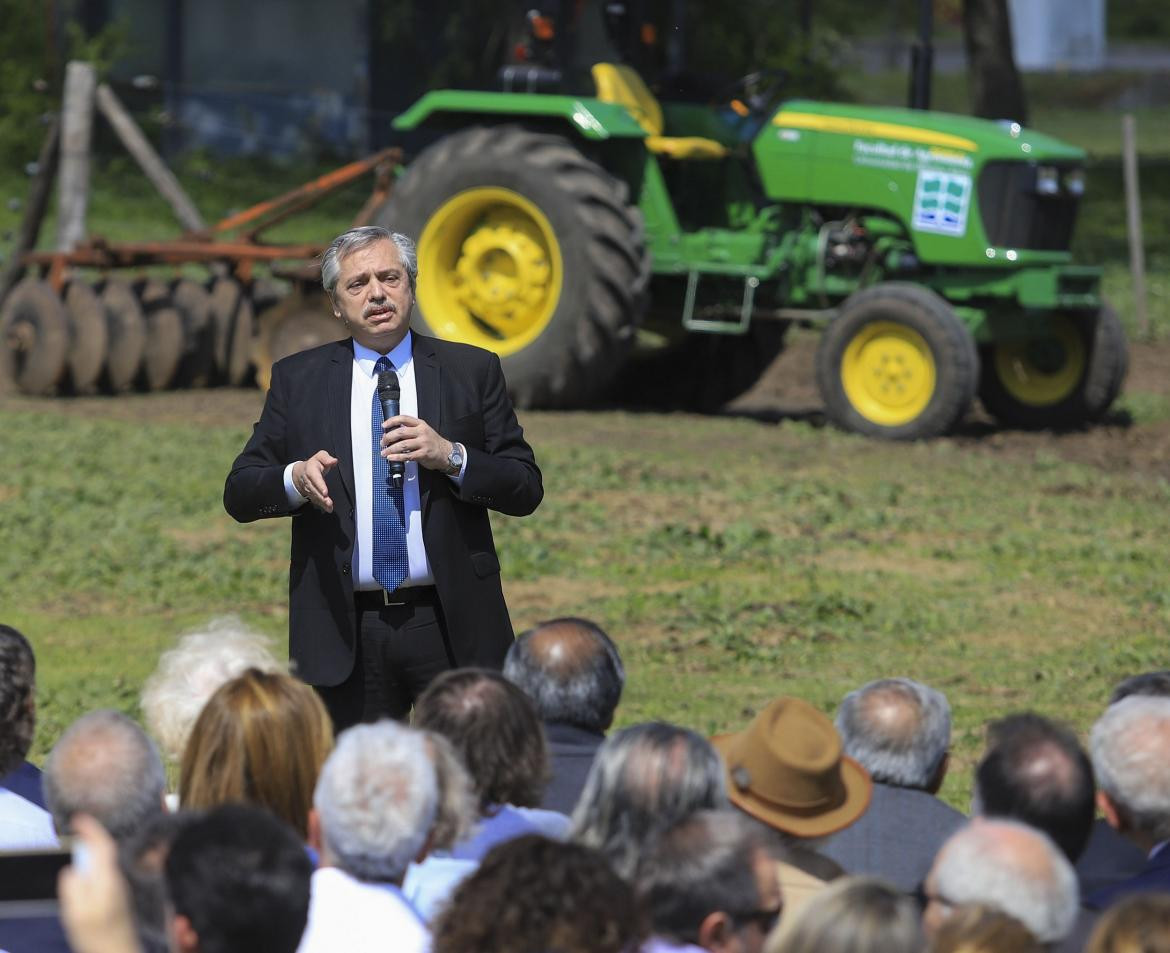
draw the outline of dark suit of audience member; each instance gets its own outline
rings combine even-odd
[[[1083,899],[1136,876],[1146,864],[1146,856],[1140,848],[1117,832],[1103,819],[1098,818],[1094,822],[1087,846],[1075,863],[1075,867]]]
[[[572,814],[597,752],[605,738],[624,686],[625,672],[615,644],[599,626],[584,619],[564,618],[545,622],[522,634],[510,648],[504,663],[504,675],[531,697],[544,726],[549,755],[550,779],[541,801],[541,808]]]
[[[909,892],[921,884],[944,841],[966,822],[965,816],[936,797],[947,767],[950,736],[950,709],[944,695],[914,681],[899,678],[874,681],[845,697],[835,720],[846,752],[866,768],[875,782],[869,808],[854,824],[834,835],[820,850],[851,874],[868,874],[880,877]]]
[[[1135,875],[1098,890],[1087,898],[1086,905],[1097,910],[1103,910],[1122,897],[1145,891],[1170,891],[1170,796],[1170,698],[1138,694],[1127,696],[1109,706],[1093,727],[1089,738],[1092,762],[1099,786],[1097,802],[1108,824],[1146,855],[1146,861]]]
[[[38,807],[45,809],[45,805],[42,786],[42,772],[26,760],[0,780],[1,787],[23,798]]]

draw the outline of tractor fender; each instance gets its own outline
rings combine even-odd
[[[530,117],[562,119],[578,136],[597,141],[614,138],[645,139],[647,134],[624,107],[594,98],[541,94],[488,92],[457,90],[435,90],[426,94],[392,121],[393,128],[400,131],[415,130],[437,121],[449,121],[456,116],[471,117],[494,117],[515,121]]]

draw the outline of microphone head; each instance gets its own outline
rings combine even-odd
[[[400,388],[399,381],[396,374],[393,370],[379,371],[377,389],[380,400],[396,400],[400,399]]]

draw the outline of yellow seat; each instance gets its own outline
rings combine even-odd
[[[728,154],[728,149],[716,140],[700,137],[672,137],[663,135],[664,124],[661,106],[636,72],[629,66],[599,62],[591,68],[599,100],[623,106],[647,134],[645,142],[650,151],[675,159],[702,160],[720,159]]]

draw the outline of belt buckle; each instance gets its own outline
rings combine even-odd
[[[390,599],[391,593],[383,588],[382,592],[383,596],[383,602],[384,606],[399,606],[407,604],[404,600],[394,600]]]

